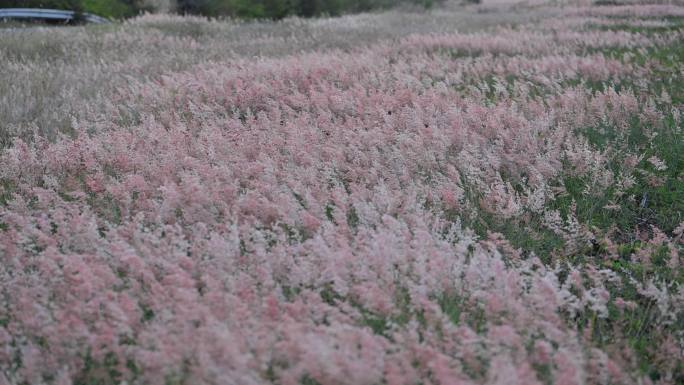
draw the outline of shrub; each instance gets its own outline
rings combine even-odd
[[[36,8],[55,9],[59,9],[79,11],[83,11],[83,0],[0,0],[0,8]]]
[[[88,12],[105,17],[118,19],[119,18],[131,17],[138,13],[138,10],[133,1],[127,0],[82,0],[84,9]]]
[[[0,0],[0,8],[34,8],[47,9],[70,10],[77,12],[89,12],[104,17],[118,19],[131,17],[145,11],[155,11],[157,7],[143,0]]]
[[[178,0],[176,9],[179,14],[197,14],[216,17],[224,16],[246,18],[262,18],[279,19],[293,15],[308,17],[323,15],[329,15],[333,16],[348,13],[362,12],[387,8],[400,4],[414,4],[428,8],[437,2],[442,2],[442,0],[403,0],[399,1],[383,0],[258,0],[254,1],[244,0]]]
[[[398,1],[388,0],[175,0],[163,0],[162,3],[146,0],[0,0],[0,8],[38,8],[72,10],[79,12],[89,12],[100,16],[117,19],[131,17],[145,11],[172,10],[180,14],[192,14],[213,17],[228,17],[254,19],[281,19],[285,17],[294,15],[308,17],[323,15],[337,16],[341,14],[370,11],[376,9],[382,9],[401,4],[413,4],[427,8],[442,0],[402,0]]]

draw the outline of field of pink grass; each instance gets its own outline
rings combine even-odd
[[[33,135],[12,134],[0,152],[0,384],[161,384],[404,385],[525,384],[684,384],[684,7],[677,5],[554,7],[553,16],[534,23],[467,33],[420,33],[349,48],[329,48],[272,57],[237,56],[228,60],[208,60],[152,77],[129,76],[94,107],[83,102],[85,113],[72,119],[69,130],[46,137],[37,126]],[[173,42],[194,51],[202,47],[197,40],[187,37]],[[146,16],[135,23],[160,23],[170,16]],[[206,29],[218,22],[196,21]],[[162,53],[166,38],[156,35]]]

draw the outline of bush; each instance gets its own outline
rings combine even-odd
[[[35,8],[58,9],[79,11],[83,11],[83,4],[82,0],[0,0],[0,8]]]
[[[386,8],[400,4],[414,4],[428,8],[442,0],[268,0],[176,0],[171,8],[181,14],[193,14],[214,17],[221,17],[281,19],[285,17],[295,15],[305,17],[310,17],[324,15],[334,16],[349,13],[362,12]],[[39,8],[73,10],[77,12],[89,12],[100,16],[117,19],[131,17],[144,11],[155,11],[157,7],[151,6],[148,0],[0,0],[0,8]]]
[[[70,10],[77,12],[89,12],[104,17],[116,19],[131,17],[136,15],[144,11],[153,11],[153,9],[145,3],[139,0],[0,0],[0,8],[34,8],[47,9]]]
[[[341,14],[367,11],[386,8],[402,3],[409,4],[415,4],[429,8],[435,3],[444,0],[401,0],[397,1],[389,0],[178,0],[176,9],[179,14],[196,14],[214,17],[262,18],[279,19],[293,15],[308,17],[324,15],[336,16]]]
[[[101,16],[116,19],[130,17],[135,15],[140,11],[132,1],[124,0],[82,0],[84,9],[88,12]]]

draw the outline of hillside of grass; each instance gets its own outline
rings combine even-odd
[[[490,3],[467,7],[451,4],[427,13],[398,10],[330,18],[245,21],[151,14],[108,25],[0,29],[0,140],[0,384],[321,385],[680,385],[684,380],[684,7],[672,4],[574,5]]]

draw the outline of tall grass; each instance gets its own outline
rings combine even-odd
[[[10,65],[3,89],[26,100],[6,98],[0,104],[12,119],[0,157],[0,380],[12,384],[438,384],[679,384],[684,382],[684,137],[683,95],[684,8],[673,5],[535,7],[518,20],[546,15],[543,21],[482,29],[487,23],[502,20],[501,8],[484,5],[489,13],[442,11],[430,15],[391,13],[319,20],[237,24],[166,16],[146,16],[124,25],[84,29],[7,32],[3,54]],[[42,73],[53,64],[64,77],[55,81]],[[355,39],[351,47],[340,36],[343,31]],[[82,70],[81,84],[67,69]],[[17,86],[22,80],[34,86],[29,92]]]

